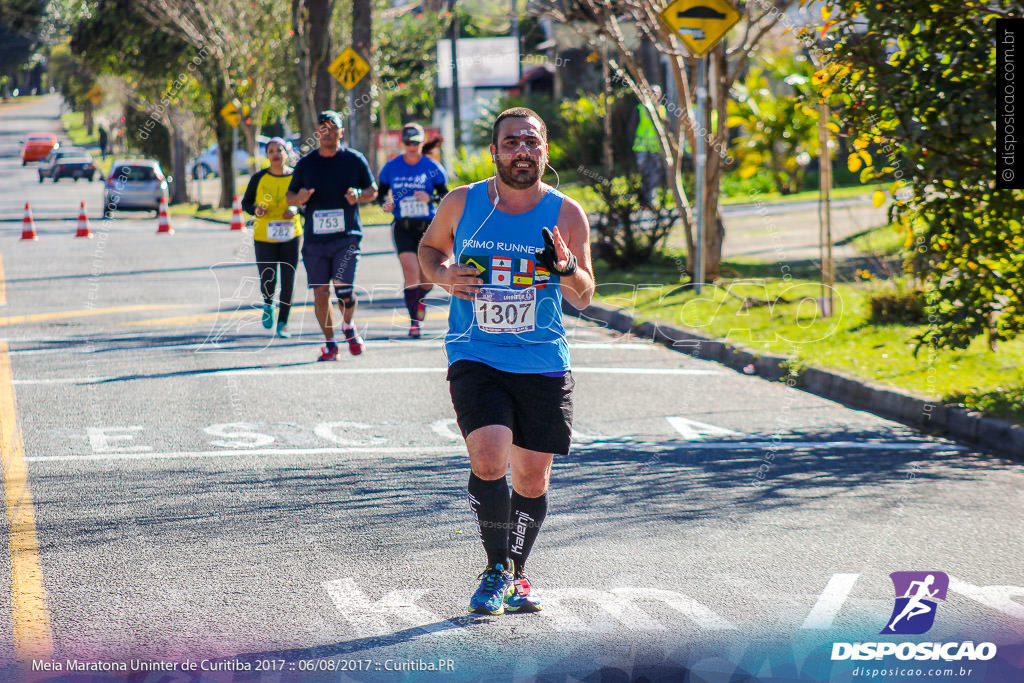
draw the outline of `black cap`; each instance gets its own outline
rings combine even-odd
[[[341,116],[335,110],[325,110],[319,113],[317,121],[318,125],[326,122],[330,122],[334,124],[334,126],[340,130],[343,128]]]
[[[421,143],[424,141],[424,130],[422,126],[411,122],[403,127],[401,135],[403,144],[412,142]]]

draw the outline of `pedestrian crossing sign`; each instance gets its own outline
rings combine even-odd
[[[328,71],[347,89],[352,89],[370,70],[370,66],[363,57],[358,54],[355,50],[350,47],[344,50],[328,67]]]

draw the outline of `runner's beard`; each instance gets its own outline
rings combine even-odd
[[[537,183],[539,179],[538,166],[532,159],[528,160],[521,159],[514,160],[507,164],[503,164],[500,159],[496,165],[499,177],[503,183],[517,189],[525,189],[531,187]],[[517,170],[513,169],[513,165],[522,161],[527,161],[534,165],[529,169]]]

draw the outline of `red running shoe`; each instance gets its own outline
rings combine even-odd
[[[321,354],[317,361],[333,361],[338,359],[339,351],[338,347],[335,345],[332,349],[325,345],[321,350]]]
[[[349,350],[352,355],[360,355],[364,349],[364,344],[363,340],[359,335],[355,327],[344,330],[344,336],[349,345]]]

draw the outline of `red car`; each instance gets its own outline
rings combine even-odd
[[[46,158],[50,151],[60,146],[59,145],[56,135],[49,133],[31,133],[26,140],[22,152],[22,166],[26,165],[30,161],[40,161]]]

